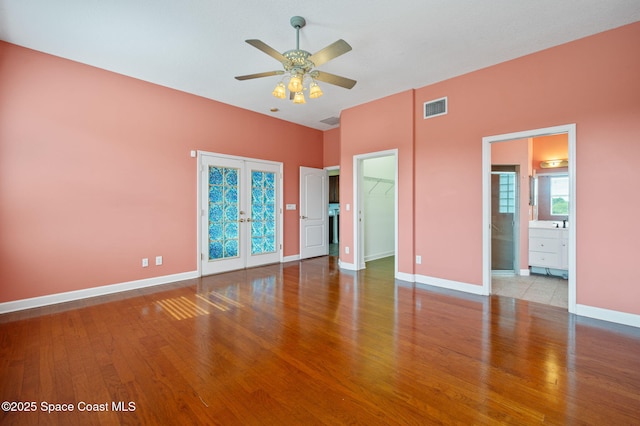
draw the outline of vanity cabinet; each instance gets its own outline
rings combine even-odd
[[[562,228],[543,229],[539,228],[529,228],[529,266],[568,270],[568,229]]]

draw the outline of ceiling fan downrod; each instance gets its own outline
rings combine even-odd
[[[290,20],[290,25],[291,23],[292,27],[296,29],[296,50],[300,50],[299,47],[299,33],[300,29],[304,27],[306,25],[306,21],[303,17],[299,16],[293,16]]]

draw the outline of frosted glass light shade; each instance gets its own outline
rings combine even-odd
[[[276,98],[283,99],[286,97],[286,90],[283,82],[281,82],[277,84],[272,93]]]
[[[321,89],[317,83],[313,82],[310,86],[310,90],[309,97],[313,99],[318,98],[323,95],[323,93]]]
[[[295,97],[294,95],[293,103],[298,104],[305,104],[306,102],[304,95],[301,91],[300,92],[296,92]]]
[[[291,78],[288,85],[288,89],[292,92],[296,93],[301,91],[303,88],[302,82],[302,78],[297,75],[295,75],[291,77]]]

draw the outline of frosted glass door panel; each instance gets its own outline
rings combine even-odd
[[[209,166],[209,204],[208,231],[209,247],[208,254],[209,260],[225,259],[239,256],[239,218],[238,179],[240,169],[213,166]]]
[[[250,199],[248,200],[250,221],[249,254],[247,261],[247,266],[279,262],[280,258],[279,219],[280,212],[279,207],[279,173],[280,166],[267,163],[247,162],[248,179],[250,183]]]
[[[243,268],[245,262],[243,258],[244,233],[241,200],[243,180],[244,161],[232,159],[205,156],[201,158],[202,172],[201,180],[202,192],[202,247],[201,252],[203,275]]]

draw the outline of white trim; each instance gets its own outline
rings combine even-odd
[[[530,269],[520,269],[519,275],[522,276],[530,276]]]
[[[576,306],[576,314],[579,315],[605,321],[636,327],[640,328],[640,315],[611,310],[607,309],[584,305],[578,304]]]
[[[384,258],[392,256],[394,256],[395,253],[393,251],[389,251],[389,252],[378,253],[376,254],[365,256],[365,262],[367,262]]]
[[[406,281],[407,282],[414,283],[416,280],[415,276],[416,275],[407,273],[401,272],[397,272],[394,277],[398,280]]]
[[[356,265],[352,263],[349,263],[342,261],[339,258],[338,262],[338,265],[340,269],[342,269],[352,271],[357,271]]]
[[[300,260],[300,255],[298,254],[294,255],[292,255],[283,257],[282,262],[283,263],[289,262],[296,261]]]
[[[491,234],[490,230],[491,224],[491,198],[490,184],[491,162],[491,143],[502,142],[565,133],[568,137],[568,172],[570,183],[570,205],[574,207],[569,211],[569,251],[568,256],[569,264],[568,295],[568,312],[576,313],[576,219],[576,123],[491,136],[482,138],[482,176],[483,196],[482,219],[483,231],[483,294],[491,294]]]
[[[353,204],[352,208],[353,224],[353,257],[355,270],[365,269],[364,252],[364,235],[360,230],[362,222],[359,221],[359,207],[362,202],[360,198],[359,188],[362,180],[362,161],[373,158],[393,156],[395,162],[394,169],[394,252],[395,256],[394,263],[394,274],[398,274],[398,224],[399,220],[398,215],[398,149],[387,150],[356,155],[353,156]]]
[[[161,285],[191,279],[198,278],[198,271],[187,272],[150,278],[108,285],[78,290],[48,295],[8,302],[0,303],[0,314],[68,302],[78,300],[149,287]]]
[[[456,281],[421,275],[415,275],[415,282],[418,284],[422,284],[437,287],[460,291],[468,293],[480,295],[488,295],[485,291],[483,286],[470,284]]]

